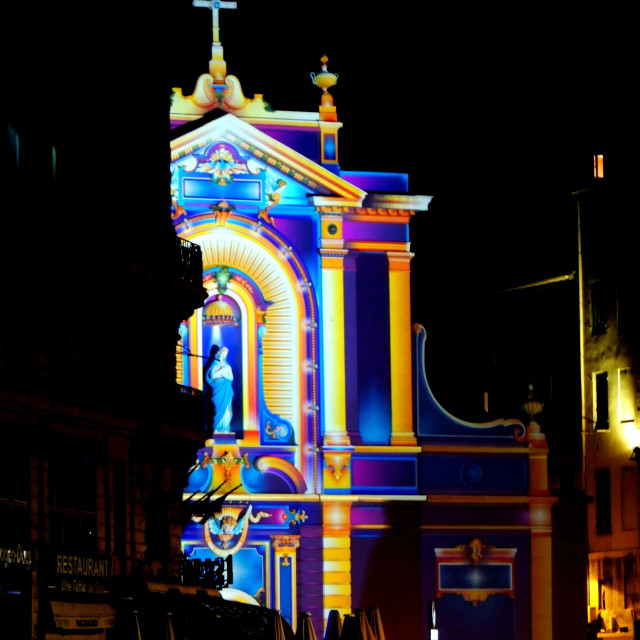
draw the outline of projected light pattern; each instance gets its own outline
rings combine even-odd
[[[319,636],[331,611],[347,613],[377,601],[406,637],[422,637],[420,613],[408,623],[399,615],[412,592],[442,604],[439,620],[443,637],[455,637],[456,624],[467,615],[480,640],[489,639],[500,624],[508,637],[550,638],[546,621],[531,618],[531,606],[551,609],[544,582],[549,576],[551,501],[546,483],[546,446],[543,435],[527,433],[522,421],[509,419],[476,424],[455,418],[439,405],[427,382],[424,364],[426,332],[419,324],[412,334],[409,224],[416,212],[427,210],[430,197],[408,195],[408,176],[396,172],[343,171],[338,162],[340,124],[330,88],[338,78],[322,57],[323,71],[312,76],[322,92],[317,112],[274,112],[259,95],[247,100],[236,77],[227,74],[220,43],[214,34],[212,62],[189,97],[176,88],[172,99],[171,214],[177,233],[202,247],[206,308],[183,323],[181,348],[191,356],[178,367],[183,380],[203,389],[202,358],[214,347],[227,347],[234,378],[234,421],[230,433],[207,433],[184,494],[190,502],[209,501],[226,494],[223,509],[243,526],[228,532],[192,519],[183,532],[184,551],[192,558],[233,551],[236,597],[278,609],[294,624],[299,611],[310,611]],[[400,556],[406,588],[390,592],[381,576],[394,575]]]

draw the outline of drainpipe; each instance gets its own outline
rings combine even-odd
[[[584,353],[585,335],[585,320],[583,295],[584,289],[581,226],[581,216],[580,201],[578,197],[577,202],[577,225],[578,291],[579,327],[579,348],[580,370],[581,417],[582,455],[582,470],[581,489],[586,492],[585,462],[586,464],[586,406],[585,383],[585,358]]]

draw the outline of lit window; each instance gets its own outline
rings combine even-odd
[[[603,170],[604,162],[604,158],[602,154],[595,154],[594,157],[594,178],[604,178],[604,168]]]

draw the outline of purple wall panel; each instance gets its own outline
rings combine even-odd
[[[358,320],[357,324],[358,336],[358,364],[359,430],[364,444],[388,444],[391,432],[390,381],[389,315],[388,310],[389,291],[388,260],[385,254],[361,254],[357,260],[357,273],[356,277],[358,301]]]
[[[305,524],[299,528],[301,537],[297,557],[297,593],[298,601],[297,605],[298,611],[310,612],[316,636],[320,639],[324,630],[323,625],[323,553],[322,526]]]
[[[297,151],[314,162],[320,162],[320,136],[318,127],[307,131],[299,127],[279,127],[264,125],[258,125],[257,128],[263,132],[289,147]]]
[[[379,492],[395,492],[410,489],[415,493],[417,486],[417,463],[415,458],[399,458],[394,459],[388,456],[353,457],[352,462],[352,486],[360,490],[375,490]]]
[[[349,220],[345,220],[343,224],[343,236],[345,240],[372,241],[385,241],[406,242],[409,238],[409,232],[408,225],[387,223],[378,223],[369,221],[363,222]]]

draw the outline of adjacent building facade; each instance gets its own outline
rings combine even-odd
[[[638,523],[638,473],[640,437],[640,378],[638,374],[638,312],[633,301],[637,294],[637,259],[634,254],[633,237],[620,226],[628,203],[623,184],[610,174],[616,165],[605,167],[603,157],[597,155],[594,164],[594,181],[590,188],[575,194],[580,227],[581,340],[583,347],[581,355],[584,476],[586,492],[593,498],[588,507],[589,570],[588,593],[590,622],[601,616],[603,629],[610,631],[626,631],[632,638],[634,621],[640,608],[640,543]]]
[[[24,15],[18,6],[10,10],[12,60],[7,70],[5,115],[8,137],[1,249],[0,328],[0,636],[14,640],[63,638],[105,638],[143,584],[178,575],[181,531],[179,514],[187,471],[198,448],[202,398],[175,383],[175,352],[180,322],[204,302],[201,249],[177,237],[169,219],[167,88],[150,89],[158,108],[149,107],[143,122],[135,122],[102,100],[95,86],[132,89],[134,80],[113,62],[113,33],[122,32],[117,5],[89,31],[63,13],[48,15],[34,6]],[[137,173],[144,190],[116,177],[121,155],[114,141],[135,138],[148,154]],[[138,38],[120,44],[120,54],[141,61],[144,27],[136,12],[128,12],[127,28],[139,31]],[[34,60],[34,49],[47,51],[46,65]]]

